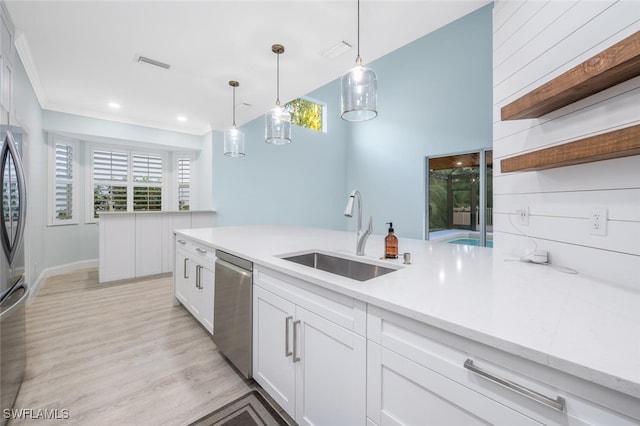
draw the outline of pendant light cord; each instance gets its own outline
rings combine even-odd
[[[356,61],[360,60],[360,0],[358,0],[357,3],[357,57]]]
[[[235,104],[236,106],[235,89],[235,85],[233,88],[233,103],[232,107],[233,111],[233,128],[236,128],[236,124],[235,115],[236,111]]]
[[[280,106],[279,91],[279,58],[280,54],[278,52],[277,54],[277,95],[276,106]]]

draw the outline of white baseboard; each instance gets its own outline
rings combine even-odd
[[[97,259],[88,259],[90,260],[85,260],[52,267],[42,270],[38,277],[30,286],[30,293],[27,299],[27,305],[30,305],[35,299],[42,283],[48,278],[54,276],[69,273],[77,270],[91,268],[97,268],[99,264]]]

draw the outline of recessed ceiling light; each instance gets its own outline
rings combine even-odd
[[[241,112],[250,109],[252,105],[247,103],[243,103],[245,102],[236,105],[236,112]]]
[[[180,115],[178,117],[177,115],[177,120],[181,122],[185,122],[187,121],[187,117]]]
[[[457,162],[456,164],[459,166],[463,165],[462,164],[462,162]]]
[[[113,102],[109,102],[108,105],[110,108],[115,109],[119,109],[121,107],[119,103]]]
[[[321,52],[321,55],[327,58],[332,59],[337,57],[347,52],[352,46],[344,41],[340,41],[339,43],[328,48]]]

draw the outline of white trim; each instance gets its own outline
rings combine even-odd
[[[42,109],[45,109],[47,102],[45,91],[40,81],[34,61],[24,32],[17,29],[14,40],[16,50],[20,58],[36,97]]]
[[[48,278],[82,269],[94,268],[98,268],[98,259],[89,259],[56,266],[44,269],[40,273],[37,279],[31,284],[29,284],[30,292],[27,301],[27,305],[30,305],[35,299],[43,282],[45,282]]]
[[[80,223],[81,208],[79,199],[80,183],[80,174],[82,173],[79,161],[79,141],[55,134],[48,134],[48,162],[47,197],[47,226],[74,225]],[[72,145],[73,152],[72,163],[72,204],[73,212],[71,220],[60,220],[56,218],[56,212],[55,207],[56,199],[55,194],[56,188],[56,144]]]

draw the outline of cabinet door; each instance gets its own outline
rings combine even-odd
[[[202,300],[201,302],[200,321],[207,330],[212,334],[214,329],[214,268],[209,265],[203,265],[200,271],[200,283],[201,291],[200,296]]]
[[[188,254],[181,250],[176,250],[175,255],[175,261],[176,267],[174,273],[174,296],[186,307],[188,307],[189,292],[190,290],[189,285],[190,279],[190,260]]]
[[[200,280],[201,270],[200,272],[201,265],[197,261],[193,259],[189,261],[189,298],[188,296],[189,304],[188,308],[194,317],[200,320],[202,307],[202,291],[200,287]]]
[[[522,414],[485,396],[370,341],[368,347],[368,417],[381,426],[390,425],[412,425],[421,426],[426,424],[441,425],[485,425],[489,424],[504,425],[537,425],[541,424]]]
[[[366,425],[366,339],[330,321],[302,308],[297,307],[295,331],[298,342],[296,349],[299,353],[300,361],[296,363],[296,422],[301,425]]]
[[[253,293],[253,377],[290,416],[295,416],[295,372],[292,354],[293,317],[295,313],[295,305],[288,301],[254,284]]]

